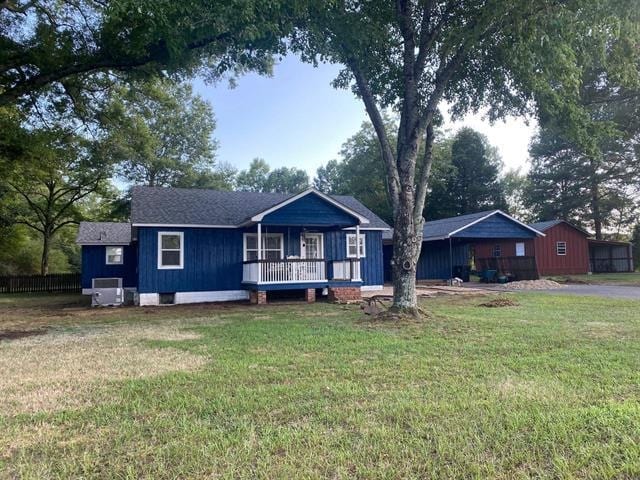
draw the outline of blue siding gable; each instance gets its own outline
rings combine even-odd
[[[358,223],[358,219],[352,215],[330,203],[314,193],[310,193],[289,204],[282,207],[266,215],[262,221],[262,225],[283,225],[326,226],[352,226]]]
[[[456,238],[474,238],[478,239],[493,238],[520,238],[524,239],[535,238],[536,234],[532,231],[517,223],[499,214],[495,214],[490,217],[475,224],[453,235]]]
[[[128,288],[133,288],[137,286],[137,276],[136,272],[137,260],[137,250],[135,245],[130,245],[124,246],[123,255],[123,264],[119,265],[106,265],[106,246],[102,245],[82,245],[82,263],[81,284],[83,289],[88,289],[92,288],[92,278],[123,278],[123,287]]]

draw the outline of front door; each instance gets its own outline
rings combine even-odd
[[[301,238],[301,257],[305,259],[322,259],[324,255],[323,254],[323,233],[304,233]]]

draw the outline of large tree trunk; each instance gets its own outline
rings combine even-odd
[[[415,203],[403,200],[399,207],[399,214],[396,218],[393,240],[393,252],[392,265],[394,296],[393,310],[414,314],[417,314],[416,274],[417,268],[417,262],[420,254],[422,239],[422,221],[418,226],[414,221],[413,209]]]
[[[49,266],[50,244],[50,237],[46,232],[43,236],[43,247],[41,261],[41,275],[48,275],[49,271]]]
[[[602,239],[602,216],[599,186],[599,182],[597,176],[597,163],[594,159],[590,159],[589,163],[590,165],[590,181],[591,211],[594,224],[595,236],[598,240]]]
[[[398,160],[398,164],[403,165],[399,170],[400,189],[397,204],[394,210],[394,225],[392,271],[393,275],[394,297],[393,309],[415,315],[419,314],[416,289],[416,280],[417,266],[422,247],[424,219],[423,212],[425,204],[427,181],[429,177],[432,162],[433,128],[430,123],[426,129],[424,161],[416,183],[416,179],[419,142],[416,137],[410,139],[404,145],[398,144],[398,151],[404,153],[405,157]]]

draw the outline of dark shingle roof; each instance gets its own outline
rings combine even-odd
[[[549,221],[545,221],[533,223],[529,224],[529,226],[535,229],[540,231],[544,231],[560,223],[562,223],[562,220],[551,220]]]
[[[529,226],[539,231],[543,232],[561,223],[564,223],[587,236],[591,235],[589,232],[567,221],[559,219],[554,220],[546,221],[529,224]]]
[[[493,214],[499,213],[509,216],[498,210],[490,210],[453,217],[432,221],[425,222],[423,229],[423,241],[429,241],[447,238],[451,234],[468,226],[474,222],[482,219]],[[393,232],[383,232],[383,240],[391,240]],[[533,225],[528,226],[536,230],[541,231]]]
[[[106,222],[80,222],[76,243],[82,244],[109,245],[127,245],[131,243],[131,225],[128,223]]]
[[[496,212],[496,210],[486,211],[438,220],[427,222],[425,222],[423,230],[423,237],[425,241],[444,238],[453,232],[466,226],[491,214]]]
[[[244,222],[249,218],[294,196],[294,194],[250,192],[236,192],[196,189],[153,187],[134,187],[132,195],[131,220],[133,224],[166,224],[236,226]],[[368,228],[390,228],[387,224],[352,196],[330,196],[349,209],[369,219],[370,223],[365,226]]]

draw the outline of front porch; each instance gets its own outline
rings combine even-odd
[[[320,287],[327,287],[330,282],[361,282],[360,259],[352,259],[327,261],[323,259],[296,259],[274,260],[255,260],[244,261],[243,268],[243,284],[266,285],[299,284],[316,284]]]
[[[361,225],[368,223],[367,219],[318,191],[293,197],[250,218],[244,225],[243,246],[242,286],[253,293],[251,298],[257,303],[265,303],[267,291],[284,290],[306,290],[307,301],[315,301],[316,290],[338,301],[359,295],[364,270],[361,261],[365,256],[365,239],[360,230]]]

